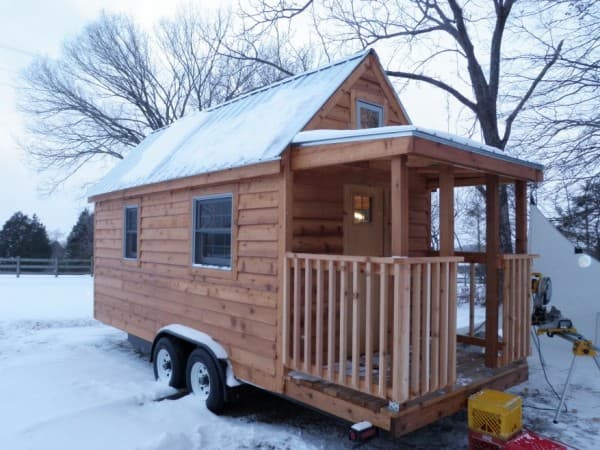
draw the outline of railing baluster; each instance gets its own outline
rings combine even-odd
[[[327,346],[328,350],[328,358],[327,362],[328,370],[328,380],[333,382],[334,376],[335,350],[335,337],[336,325],[335,320],[336,298],[336,270],[334,261],[329,261],[328,266],[328,342]]]
[[[448,361],[448,315],[449,303],[448,299],[449,295],[449,282],[448,263],[441,263],[440,292],[440,326],[439,359],[440,387],[445,387],[448,381],[447,377]]]
[[[289,342],[290,332],[289,328],[290,318],[290,283],[289,270],[290,272],[289,258],[284,256],[283,281],[283,303],[282,307],[283,309],[282,313],[283,317],[282,328],[282,354],[284,367],[289,365]]]
[[[410,344],[410,393],[412,397],[418,396],[420,392],[420,371],[421,343],[420,339],[421,325],[421,264],[415,264],[410,266],[412,279],[411,282],[411,297],[410,302],[411,320],[410,325],[411,329]]]
[[[502,326],[503,334],[502,338],[503,346],[503,356],[502,360],[504,365],[506,365],[510,362],[511,356],[511,345],[512,341],[511,330],[511,325],[512,317],[511,310],[513,302],[510,296],[510,261],[505,259],[503,266],[503,291]]]
[[[448,299],[449,305],[448,334],[448,385],[452,386],[456,380],[456,316],[457,312],[456,297],[457,267],[457,263],[448,263],[449,267],[449,295]]]
[[[346,348],[347,332],[347,274],[347,263],[343,260],[340,264],[340,331],[339,338],[340,336],[339,349],[339,371],[338,378],[340,384],[345,384],[346,374],[346,366],[347,352]]]
[[[305,264],[305,272],[304,289],[305,293],[304,298],[305,313],[304,322],[304,370],[307,374],[311,372],[312,330],[312,263],[311,259],[305,258],[304,262]]]
[[[431,286],[432,298],[431,323],[431,367],[430,390],[437,390],[439,387],[439,344],[440,322],[440,263],[436,262],[432,264],[432,282]]]
[[[387,366],[386,362],[387,348],[388,316],[388,288],[389,284],[388,273],[388,265],[384,263],[380,263],[380,281],[379,304],[379,368],[378,393],[380,397],[386,397],[387,391],[387,385],[386,381],[387,373]]]
[[[517,310],[517,330],[520,330],[516,333],[515,346],[515,361],[521,358],[521,330],[523,325],[523,321],[521,305],[521,293],[522,289],[521,278],[521,265],[518,260],[513,260],[513,263],[516,267],[516,276],[514,279],[514,283],[516,284],[515,293],[515,303]]]
[[[429,392],[430,366],[430,335],[431,329],[430,325],[431,317],[431,264],[427,263],[423,265],[422,279],[421,306],[421,393]]]
[[[510,336],[509,359],[510,362],[515,361],[517,356],[515,347],[516,339],[516,334],[518,331],[518,308],[516,300],[516,294],[515,290],[517,281],[516,280],[516,266],[514,260],[508,260],[509,265],[510,269],[510,284],[509,282],[510,300],[511,303],[510,308],[512,319]]]
[[[529,329],[530,329],[529,324],[530,317],[527,314],[527,304],[529,299],[528,294],[529,294],[528,283],[528,276],[530,280],[527,268],[526,259],[523,258],[519,260],[521,267],[522,278],[521,283],[522,287],[521,304],[521,313],[523,317],[523,322],[521,330],[520,328],[521,336],[521,341],[520,358],[526,358],[528,353],[526,349],[527,347],[527,337]]]
[[[316,286],[316,358],[315,363],[317,376],[323,377],[323,298],[323,269],[321,260],[317,258],[315,267],[317,277]]]
[[[400,354],[401,348],[399,344],[400,340],[401,315],[400,308],[401,287],[400,274],[400,264],[395,264],[394,269],[393,307],[393,334],[392,357],[392,400],[399,402],[401,397],[401,388],[400,384],[401,368],[401,356]]]
[[[400,349],[401,382],[400,386],[401,396],[401,401],[408,399],[409,397],[410,343],[410,313],[411,289],[410,264],[402,264],[400,268],[400,341],[395,343]]]
[[[298,258],[294,258],[293,266],[294,268],[293,303],[293,369],[299,369],[300,337],[301,333],[300,326],[300,316],[301,312],[300,305],[300,266]]]
[[[527,284],[527,290],[528,288],[525,304],[525,310],[526,308],[525,316],[528,323],[531,317],[531,308],[530,293],[531,267],[532,261],[530,257],[527,257],[526,261],[527,269],[527,274],[526,278]],[[531,351],[531,340],[530,327],[528,326],[524,331],[526,338],[526,342],[525,357],[529,356]]]
[[[352,373],[352,385],[355,389],[359,387],[359,381],[360,351],[360,335],[361,335],[359,327],[360,320],[359,287],[359,262],[353,262],[352,279]]]
[[[469,265],[469,335],[472,336],[474,335],[475,309],[475,296],[476,292],[475,273],[475,263],[471,262]]]
[[[373,287],[372,286],[372,265],[369,261],[365,266],[365,293],[366,297],[365,316],[366,329],[365,334],[365,385],[368,393],[372,393],[372,386],[373,342],[373,316],[372,311],[373,307],[372,294]]]

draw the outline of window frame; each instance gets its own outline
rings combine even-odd
[[[140,224],[139,204],[125,204],[123,207],[123,228],[122,249],[123,247],[122,255],[123,259],[129,261],[137,261],[139,258],[139,246]],[[135,234],[136,250],[135,257],[127,256],[127,237],[128,233],[127,226],[127,211],[132,209],[136,209],[136,223]]]
[[[193,268],[205,269],[224,272],[227,273],[233,273],[234,269],[234,247],[235,237],[234,232],[235,228],[234,223],[234,192],[228,192],[216,194],[196,196],[192,197],[192,211],[191,250],[191,264]],[[230,221],[230,226],[229,230],[230,234],[230,250],[229,265],[223,265],[202,263],[198,263],[195,261],[196,251],[196,235],[197,231],[196,227],[197,213],[197,203],[203,200],[212,200],[215,199],[229,199],[231,204]]]
[[[384,110],[384,106],[373,102],[369,102],[362,99],[356,99],[356,129],[369,129],[367,128],[361,128],[361,115],[360,113],[362,108],[378,113],[379,119],[379,125],[376,127],[371,127],[374,128],[383,127],[385,124]]]

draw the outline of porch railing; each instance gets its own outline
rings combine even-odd
[[[454,384],[456,376],[456,270],[460,257],[398,258],[286,253],[285,257],[283,319],[283,358],[286,368],[399,403]]]
[[[531,269],[533,260],[537,255],[523,254],[504,254],[499,257],[498,269],[502,286],[501,306],[502,328],[502,336],[499,342],[499,356],[498,361],[501,367],[525,358],[530,354],[531,287]],[[474,316],[476,276],[475,268],[478,264],[485,268],[485,253],[461,253],[469,267],[470,284],[469,293],[469,336],[458,335],[459,341],[475,345],[486,346],[486,339],[474,336],[475,325]]]
[[[502,339],[503,344],[501,362],[504,365],[526,358],[530,353],[531,290],[531,267],[535,255],[523,254],[504,254],[502,258],[503,280]]]

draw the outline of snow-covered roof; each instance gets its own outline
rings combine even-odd
[[[354,70],[368,55],[371,51],[364,51],[345,59],[256,90],[214,107],[187,115],[165,128],[151,134],[122,160],[101,180],[88,191],[88,196],[93,196],[148,184],[279,159],[282,152]]]
[[[502,150],[473,140],[442,132],[412,125],[404,125],[400,126],[392,126],[364,129],[338,130],[316,130],[300,132],[293,138],[292,143],[302,146],[310,146],[328,144],[354,142],[388,138],[405,137],[409,136],[422,138],[442,144],[490,157],[527,166],[536,169],[542,170],[543,166],[537,163],[517,158]]]

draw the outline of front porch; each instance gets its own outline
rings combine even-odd
[[[540,180],[542,171],[487,150],[470,151],[465,145],[417,134],[405,134],[405,127],[384,127],[381,138],[363,137],[360,129],[341,132],[333,139],[299,138],[284,161],[286,250],[283,270],[282,361],[285,378],[284,393],[300,400],[322,398],[319,407],[354,421],[357,409],[384,428],[409,431],[417,427],[397,425],[407,412],[428,406],[438,417],[426,415],[416,421],[421,426],[463,407],[470,392],[485,386],[507,387],[526,379],[529,348],[529,292],[532,255],[526,255],[526,182]],[[457,253],[454,247],[454,187],[484,185],[486,202],[486,253]],[[477,335],[473,318],[466,334],[457,336],[457,271],[464,265],[473,277],[475,264],[485,265],[485,333]],[[501,184],[515,185],[515,254],[500,253],[499,193]],[[439,191],[439,252],[431,249],[431,191]],[[375,418],[364,405],[371,405],[378,411]]]
[[[283,338],[282,347],[284,366],[293,377],[322,380],[376,397],[390,403],[392,409],[405,402],[442,390],[471,384],[473,373],[487,373],[483,348],[487,339],[456,334],[456,277],[458,265],[463,262],[463,256],[443,257],[374,257],[296,253],[287,253],[284,273],[283,322]],[[498,345],[497,367],[505,367],[525,359],[529,351],[529,307],[528,296],[531,255],[504,255],[501,276],[504,280],[502,324]]]

